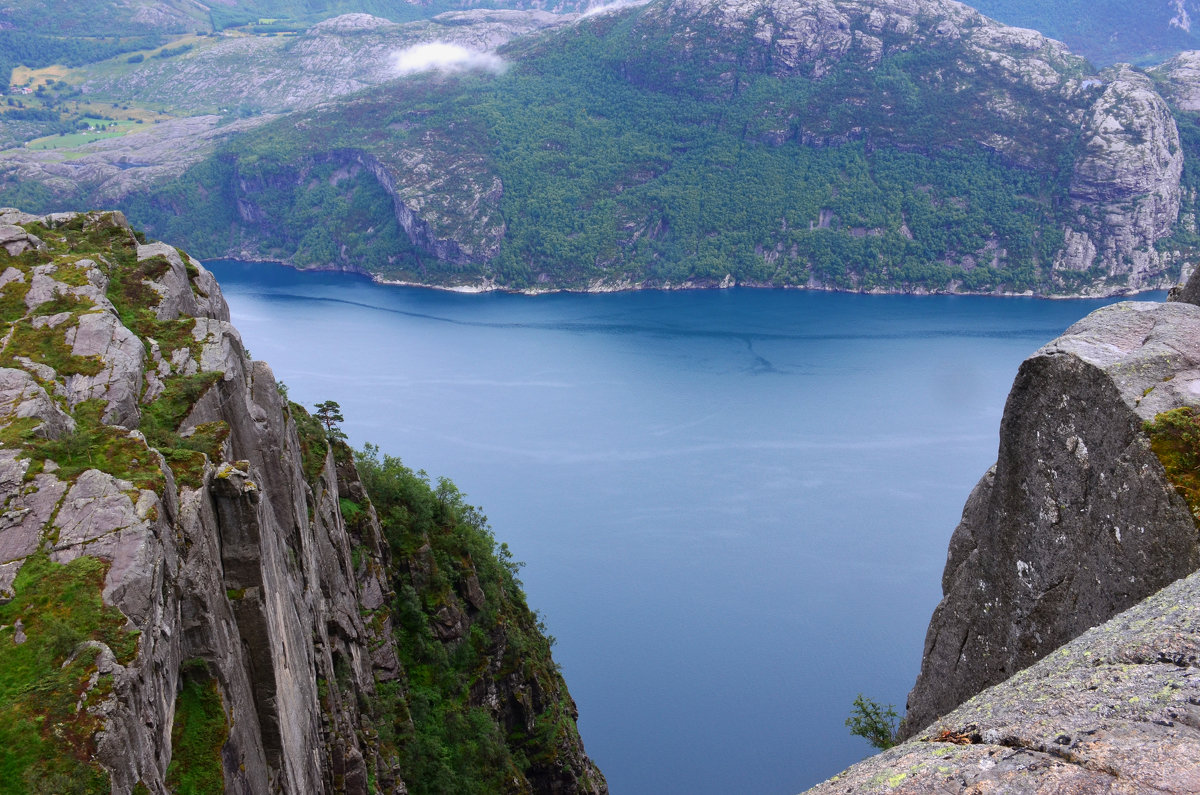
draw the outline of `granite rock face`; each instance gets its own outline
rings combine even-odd
[[[1151,74],[1161,78],[1164,96],[1181,110],[1192,112],[1200,111],[1200,51],[1193,50],[1181,53],[1151,70]]]
[[[82,711],[102,727],[72,752],[110,779],[113,793],[172,791],[173,731],[185,682],[200,683],[217,696],[227,735],[218,747],[225,792],[354,793],[407,791],[395,745],[382,744],[376,705],[377,684],[405,685],[405,676],[387,606],[394,595],[389,547],[348,451],[298,434],[296,406],[287,403],[268,365],[249,358],[214,277],[198,262],[165,243],[141,243],[118,212],[35,217],[0,209],[0,218],[20,222],[45,245],[0,258],[5,330],[0,351],[0,605],[20,596],[18,574],[35,557],[40,565],[67,564],[81,557],[100,559],[106,567],[101,597],[123,615],[137,651],[128,657],[93,639],[92,683],[112,681],[102,698]],[[534,781],[534,791],[605,792],[603,781],[574,733],[564,741],[563,758],[572,761],[550,781]],[[0,628],[0,648],[37,639],[42,626],[27,618]],[[506,704],[533,684],[483,677]],[[349,530],[340,503],[346,495],[362,506]]]
[[[1080,214],[1074,227],[1066,230],[1066,241],[1054,267],[1079,272],[1102,268],[1105,278],[1117,279],[1132,289],[1169,286],[1162,281],[1173,263],[1171,257],[1155,250],[1155,243],[1169,234],[1180,214],[1180,180],[1183,164],[1183,150],[1171,111],[1148,77],[1122,65],[1105,73],[1105,90],[1088,111],[1082,130],[1083,154],[1076,162],[1070,185],[1071,202]]]
[[[904,733],[913,734],[987,686],[1001,682],[1085,631],[1200,567],[1200,538],[1189,506],[1168,481],[1141,425],[1161,412],[1200,401],[1200,307],[1182,303],[1157,304],[1125,302],[1096,311],[1023,362],[1005,408],[997,463],[974,488],[951,540],[943,582],[944,596],[930,623],[920,675],[909,697]]]
[[[1037,664],[980,693],[903,744],[861,762],[809,791],[813,795],[884,792],[906,795],[933,793],[1056,793],[1060,795],[1090,795],[1094,793],[1192,793],[1200,791],[1200,621],[1200,573],[1178,581],[1067,644]]]

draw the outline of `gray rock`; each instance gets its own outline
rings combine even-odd
[[[1200,573],[1174,583],[1066,645],[1038,663],[978,695],[921,732],[919,737],[860,763],[809,791],[812,795],[882,792],[910,795],[929,793],[1058,793],[1062,795],[1089,795],[1093,793],[1194,793],[1200,791],[1200,667]]]
[[[11,256],[15,256],[29,250],[45,250],[47,247],[41,239],[27,232],[19,226],[8,224],[0,224],[0,246]]]
[[[0,563],[9,564],[19,562],[39,547],[43,532],[68,486],[49,474],[39,474],[28,484],[25,479],[29,462],[17,458],[14,450],[0,450],[0,519]],[[11,591],[12,581],[0,573],[0,591]],[[12,568],[12,575],[15,579],[16,568]]]
[[[1175,301],[1187,303],[1200,306],[1200,278],[1197,277],[1197,271],[1193,271],[1189,278],[1183,283],[1172,288],[1168,297],[1168,301],[1175,302]]]
[[[30,373],[12,368],[0,368],[0,421],[7,422],[22,418],[35,418],[41,423],[33,428],[33,432],[47,439],[57,439],[74,430],[75,423],[72,417],[62,410]],[[45,368],[50,376],[52,381],[54,372],[51,368]]]
[[[1200,51],[1185,51],[1150,70],[1151,74],[1160,79],[1166,97],[1181,110],[1191,112],[1200,111]]]
[[[944,596],[930,623],[920,675],[909,697],[904,731],[911,735],[982,689],[1032,664],[1071,639],[1200,566],[1200,542],[1189,506],[1169,483],[1141,425],[1160,412],[1200,400],[1200,306],[1126,302],[1095,311],[1022,363],[1005,409],[997,463],[973,490],[950,544],[943,582]]]
[[[143,382],[145,347],[141,339],[121,323],[113,312],[88,312],[79,316],[78,325],[67,330],[66,341],[75,356],[98,356],[104,363],[103,369],[95,375],[72,374],[65,380],[69,403],[72,407],[85,400],[99,398],[108,402],[103,418],[106,423],[135,429],[140,418],[139,399]]]
[[[1183,151],[1171,111],[1148,77],[1124,65],[1105,72],[1106,88],[1089,111],[1082,130],[1083,156],[1076,162],[1070,188],[1071,199],[1080,214],[1075,225],[1067,231],[1067,240],[1054,265],[1056,270],[1085,271],[1094,267],[1103,268],[1109,276],[1119,276],[1130,289],[1170,286],[1167,272],[1174,262],[1155,250],[1154,243],[1169,234],[1179,215]]]
[[[18,226],[39,221],[41,217],[27,213],[15,208],[7,207],[0,209],[0,225],[13,225]]]

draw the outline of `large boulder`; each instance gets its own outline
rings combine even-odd
[[[1005,407],[997,462],[974,488],[951,540],[943,581],[944,596],[930,621],[921,671],[909,698],[903,733],[912,735],[975,694],[1038,661],[1078,635],[1200,567],[1200,542],[1191,510],[1166,477],[1142,424],[1161,412],[1200,401],[1200,307],[1183,303],[1162,304],[1123,302],[1094,312],[1023,362]]]

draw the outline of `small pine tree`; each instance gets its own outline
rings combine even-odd
[[[345,435],[337,425],[345,420],[341,412],[340,406],[336,401],[328,400],[315,404],[316,418],[324,425],[327,435],[333,439],[346,439]]]
[[[850,717],[846,719],[845,724],[850,730],[851,734],[863,737],[874,747],[880,750],[885,750],[897,744],[896,732],[898,715],[893,704],[882,707],[871,699],[864,697],[860,692],[853,703],[853,709]]]

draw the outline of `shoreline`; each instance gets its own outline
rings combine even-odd
[[[481,295],[495,292],[534,297],[564,293],[579,295],[651,291],[669,292],[690,290],[767,289],[805,291],[865,295],[974,296],[1005,298],[1034,298],[1044,300],[1089,300],[1119,297],[1130,298],[1147,293],[1166,291],[1177,285],[1151,286],[1136,290],[1126,289],[1103,293],[1055,294],[1038,293],[1032,290],[1017,292],[914,289],[846,289],[817,284],[791,285],[751,282],[738,282],[729,274],[719,282],[701,284],[690,282],[647,286],[627,280],[615,284],[596,281],[586,287],[511,288],[499,285],[486,278],[475,284],[448,285],[387,278],[360,268],[326,267],[301,267],[283,260],[242,255],[235,257],[217,257],[207,261],[221,260],[248,264],[265,263],[281,265],[298,272],[331,273],[351,273],[366,277],[381,285],[424,289],[472,295]]]

